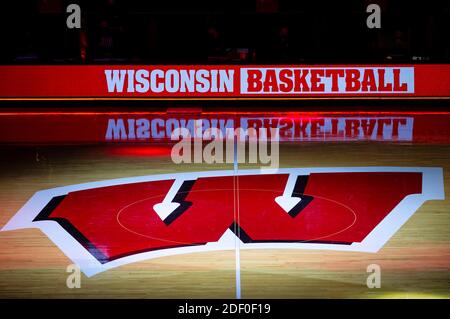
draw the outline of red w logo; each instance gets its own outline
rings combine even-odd
[[[280,169],[277,174],[266,174],[256,170],[242,171],[236,176],[230,171],[191,173],[140,177],[70,186],[37,192],[2,230],[38,227],[70,257],[88,276],[119,265],[139,260],[174,254],[208,250],[232,249],[237,236],[242,242],[242,248],[291,248],[324,249],[376,252],[427,199],[444,199],[442,170],[438,168],[318,168],[314,169]]]

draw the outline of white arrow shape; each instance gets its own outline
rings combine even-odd
[[[283,195],[275,198],[276,203],[288,213],[301,201],[301,198],[292,196],[295,186],[297,179],[297,175],[291,174],[289,174],[289,176]]]
[[[184,181],[185,180],[179,179],[175,179],[175,180],[167,194],[162,202],[154,205],[153,208],[154,210],[158,215],[161,219],[163,221],[173,212],[180,206],[180,203],[174,202],[173,201],[173,200],[181,187]]]

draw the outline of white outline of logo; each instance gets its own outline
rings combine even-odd
[[[47,220],[32,222],[35,218],[49,202],[53,197],[65,195],[70,192],[124,184],[164,180],[192,180],[203,177],[231,176],[236,175],[240,176],[262,174],[276,174],[308,175],[312,173],[353,172],[422,172],[422,193],[408,195],[367,235],[362,242],[345,245],[309,243],[246,243],[240,242],[241,249],[310,249],[363,252],[372,253],[378,252],[383,246],[417,210],[426,200],[445,200],[443,174],[442,168],[415,167],[343,167],[341,168],[290,168],[271,170],[241,170],[237,174],[232,170],[153,175],[109,180],[73,185],[38,191],[31,198],[0,231],[7,231],[28,228],[37,228],[47,235],[72,262],[78,265],[85,275],[89,277],[110,269],[123,265],[136,262],[165,256],[198,252],[225,250],[235,250],[236,235],[229,229],[226,230],[219,241],[208,243],[202,246],[193,246],[160,250],[140,253],[124,257],[102,264],[60,225],[56,222]]]

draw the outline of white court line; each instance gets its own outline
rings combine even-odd
[[[237,220],[235,217],[235,227],[237,231],[237,235],[235,239],[235,260],[236,294],[236,299],[241,299],[241,288],[240,255],[240,238],[239,217],[239,184],[237,152],[237,136],[234,136],[234,168],[235,178],[234,176],[235,186],[233,191],[234,193],[235,203],[234,207],[235,211],[235,215],[237,215]]]

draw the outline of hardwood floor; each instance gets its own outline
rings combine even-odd
[[[442,201],[427,201],[378,253],[365,253],[312,250],[241,250],[241,266],[242,298],[450,298],[450,200],[447,193],[450,188],[450,145],[423,145],[363,143],[311,143],[307,144],[285,144],[280,146],[280,167],[392,166],[424,166],[443,167],[446,199]],[[82,276],[80,289],[69,289],[66,285],[67,273],[66,268],[71,262],[38,228],[0,232],[0,298],[235,298],[235,251],[218,251],[163,257],[118,267],[89,278]],[[165,173],[227,169],[234,169],[232,164],[209,165],[205,164],[177,165],[172,163],[169,152],[162,151],[151,157],[118,151],[121,146],[0,146],[0,227],[4,226],[36,191],[60,186],[116,178]],[[366,287],[367,267],[370,263],[381,266],[381,289],[370,289]],[[259,168],[259,165],[240,164],[239,168]]]

